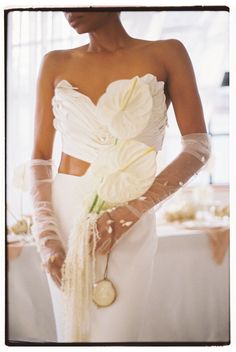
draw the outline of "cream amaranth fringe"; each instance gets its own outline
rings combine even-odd
[[[92,285],[95,281],[95,264],[96,260],[95,251],[97,239],[99,239],[99,234],[97,230],[96,222],[99,215],[95,213],[89,213],[83,212],[75,221],[68,242],[68,250],[65,261],[62,267],[62,279],[61,288],[63,292],[64,304],[64,322],[64,338],[65,342],[89,341],[90,323],[90,309],[92,302]],[[92,242],[93,246],[92,251],[89,242],[90,236],[94,237]]]

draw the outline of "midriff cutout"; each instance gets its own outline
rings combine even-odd
[[[63,152],[62,151],[60,163],[58,170],[59,173],[63,173],[72,175],[77,176],[83,176],[86,172],[90,165],[90,163],[86,162],[86,161],[75,158]]]

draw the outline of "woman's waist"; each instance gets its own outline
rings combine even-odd
[[[90,165],[90,163],[81,159],[76,158],[63,152],[62,151],[60,163],[58,169],[58,173],[67,174],[77,176],[84,176],[87,171]]]

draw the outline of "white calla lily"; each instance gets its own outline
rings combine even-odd
[[[100,179],[100,185],[98,186],[97,193],[100,199],[106,202],[115,203],[123,203],[141,196],[151,185],[155,179],[156,171],[156,152],[154,148],[150,147],[143,143],[133,140],[129,140],[125,141],[120,141],[115,145],[109,147],[105,150],[101,151],[96,161],[90,166],[90,172]]]
[[[153,105],[153,101],[149,86],[149,85],[137,76],[130,80],[120,80],[112,82],[108,87],[106,93],[99,100],[97,106],[97,112],[99,121],[106,126],[115,138],[124,140],[133,138],[140,134],[147,125],[151,115]]]

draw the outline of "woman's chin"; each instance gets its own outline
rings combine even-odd
[[[74,26],[73,29],[79,34],[87,33],[87,30],[84,28],[78,25],[76,26]]]

